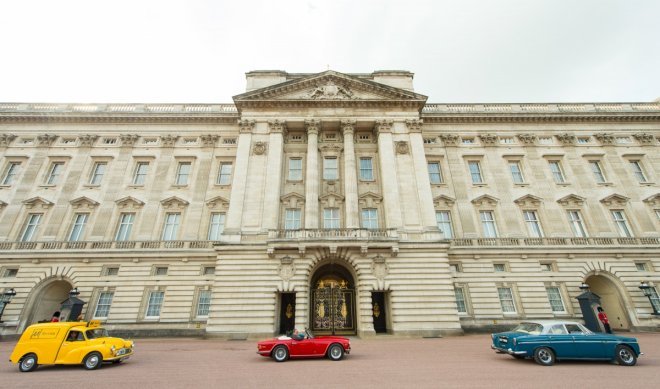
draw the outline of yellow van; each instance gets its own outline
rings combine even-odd
[[[91,321],[89,322],[63,322],[34,324],[28,327],[21,336],[10,357],[10,362],[17,363],[21,372],[28,372],[34,370],[40,364],[81,364],[88,370],[96,369],[104,362],[118,363],[130,357],[133,353],[134,342],[117,338],[109,337],[106,329],[100,326],[100,321]]]

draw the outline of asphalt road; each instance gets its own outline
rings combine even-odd
[[[0,388],[73,388],[77,389],[88,388],[222,388],[536,388],[647,388],[658,387],[660,379],[660,333],[634,334],[639,339],[644,355],[639,358],[637,366],[625,367],[603,362],[560,362],[551,367],[542,367],[529,360],[517,360],[507,355],[497,354],[490,349],[490,335],[474,335],[436,339],[402,339],[385,336],[374,339],[352,339],[352,352],[342,361],[334,362],[326,359],[308,360],[295,360],[279,363],[256,354],[256,341],[233,341],[172,338],[168,339],[137,339],[135,355],[121,365],[105,365],[98,370],[88,371],[78,366],[40,366],[34,372],[22,373],[7,360],[16,342],[0,342]]]

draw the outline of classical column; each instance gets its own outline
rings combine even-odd
[[[415,120],[407,120],[406,124],[409,131],[409,135],[411,146],[411,151],[416,181],[417,191],[420,203],[420,212],[422,216],[422,226],[425,230],[432,229],[437,229],[437,223],[435,217],[435,211],[433,201],[433,197],[428,172],[428,168],[424,148],[422,133],[422,120],[417,119]]]
[[[252,134],[255,124],[255,120],[239,120],[239,136],[237,144],[237,149],[232,180],[230,202],[225,226],[224,235],[231,241],[230,235],[238,236],[238,240],[240,241],[241,224],[243,212],[246,187],[247,183],[247,175],[249,160]]]
[[[354,126],[357,121],[351,120],[343,120],[341,124],[343,132],[344,142],[344,169],[345,207],[346,219],[345,228],[359,228],[358,186],[357,181],[356,163],[354,147]]]
[[[265,187],[267,188],[264,195],[264,203],[263,228],[267,230],[278,228],[278,217],[280,206],[280,188],[282,169],[283,145],[283,134],[286,130],[286,121],[273,120],[275,121],[269,121],[269,141],[268,156],[266,172],[266,182]]]
[[[320,121],[312,119],[305,120],[305,125],[307,133],[307,155],[306,166],[305,189],[305,229],[315,229],[319,228],[319,189],[320,183],[319,178],[318,155],[318,137],[320,125]]]
[[[394,152],[394,145],[391,131],[392,125],[392,121],[386,120],[377,120],[375,128],[378,138],[379,163],[380,167],[380,175],[383,185],[383,199],[386,227],[398,229],[402,227],[402,220],[396,164],[396,158]]]

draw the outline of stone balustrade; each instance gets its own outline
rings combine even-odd
[[[552,113],[593,113],[616,112],[641,113],[660,112],[660,103],[656,102],[649,103],[615,103],[611,104],[603,103],[588,103],[578,104],[574,103],[504,104],[428,104],[423,108],[422,113],[427,114],[478,114],[511,113],[530,114],[539,113],[543,114]]]
[[[620,237],[612,238],[591,237],[587,238],[561,238],[548,237],[544,238],[463,238],[451,240],[451,246],[456,247],[515,246],[580,246],[604,247],[619,246],[656,246],[660,245],[660,238],[650,237],[642,237],[624,238]]]
[[[292,230],[282,229],[270,230],[268,236],[269,240],[399,240],[397,229],[374,229],[352,228],[341,228],[339,229],[300,229]]]

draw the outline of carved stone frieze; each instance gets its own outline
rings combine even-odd
[[[498,136],[494,134],[481,134],[483,135],[479,135],[479,137],[482,143],[487,146],[492,146],[497,144],[498,140]]]
[[[210,147],[214,147],[216,144],[219,137],[218,135],[209,134],[205,134],[200,136],[201,141],[203,146]]]
[[[389,120],[376,120],[375,123],[375,130],[377,134],[384,133],[391,133],[392,125],[393,125],[393,121]]]
[[[160,136],[161,144],[165,147],[174,147],[179,136],[175,136],[167,134],[169,135]]]
[[[0,134],[0,146],[9,146],[12,141],[16,138],[16,135],[10,134]]]
[[[408,154],[409,152],[409,147],[408,142],[404,141],[398,141],[396,142],[395,143],[395,149],[397,154]]]
[[[409,132],[418,133],[422,133],[423,121],[422,119],[410,119],[405,121],[405,123],[409,131]]]
[[[97,138],[98,140],[98,135],[90,134],[84,134],[78,136],[78,141],[80,146],[83,147],[92,147]]]
[[[382,282],[389,273],[389,268],[386,262],[386,258],[379,254],[373,258],[372,265],[372,272],[375,278],[376,278]]]
[[[445,146],[456,146],[459,144],[460,138],[458,135],[452,134],[443,134],[439,136]]]
[[[523,134],[518,134],[517,136],[520,142],[525,145],[533,145],[535,144],[537,140],[537,136],[533,134],[525,133]]]
[[[263,155],[267,154],[268,146],[268,142],[258,141],[256,142],[255,142],[252,149],[253,155]]]
[[[635,133],[637,134],[633,134],[633,136],[639,143],[644,144],[653,144],[655,139],[653,135],[649,133]]]
[[[37,141],[37,145],[40,147],[47,147],[51,146],[58,137],[57,135],[51,134],[41,134],[43,135],[39,135],[36,137]]]
[[[252,133],[253,130],[256,124],[257,123],[253,120],[249,120],[245,119],[241,120],[239,118],[238,122],[239,128],[239,132],[242,133]]]
[[[556,135],[556,137],[562,144],[567,145],[571,145],[575,144],[576,140],[576,139],[575,135],[567,133],[563,133],[563,134]]]
[[[349,88],[341,85],[336,85],[332,80],[328,80],[325,84],[319,85],[307,93],[307,98],[311,99],[320,100],[332,100],[355,99],[357,98]]]
[[[286,133],[287,129],[286,125],[286,121],[282,120],[274,119],[276,120],[268,121],[268,122],[270,133],[279,133],[283,134]]]
[[[138,139],[139,139],[139,135],[135,134],[121,134],[120,137],[121,145],[123,146],[130,147],[134,146]]]
[[[594,134],[594,136],[601,144],[606,145],[610,145],[614,144],[615,140],[615,136],[611,133],[598,133]]]
[[[328,154],[338,154],[342,152],[343,151],[343,147],[341,144],[337,143],[323,143],[319,148],[323,153]]]
[[[279,275],[283,280],[288,281],[294,276],[295,272],[294,259],[288,256],[285,256],[280,259],[280,264],[278,268]]]

